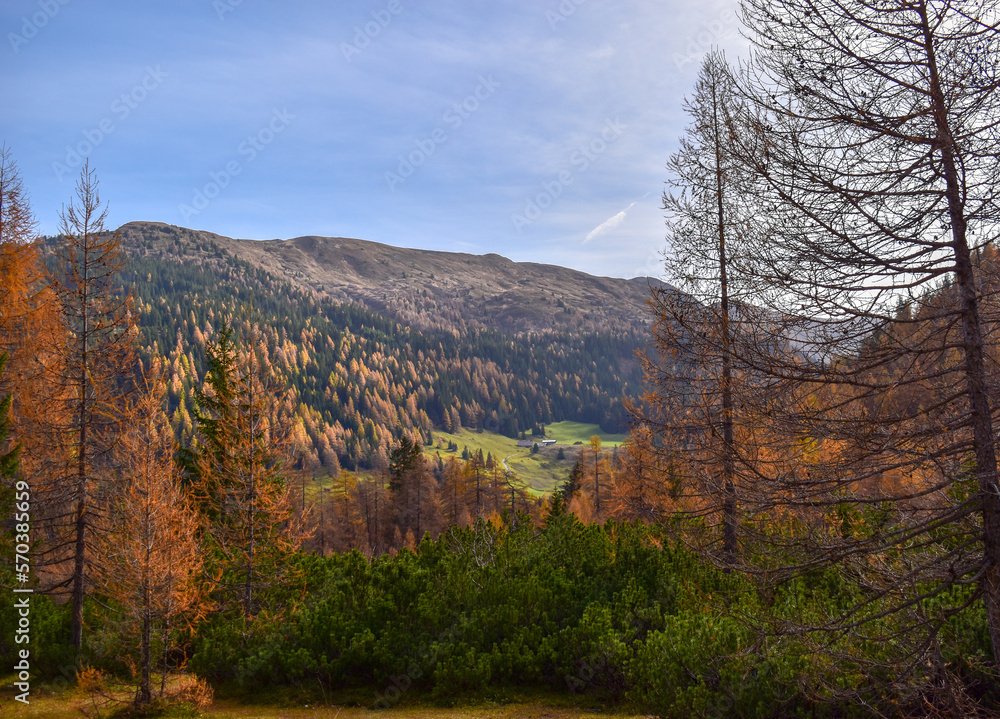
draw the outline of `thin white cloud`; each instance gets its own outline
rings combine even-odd
[[[584,244],[616,227],[624,221],[627,213],[637,202],[633,202],[623,210],[619,212],[602,223],[588,233],[582,244]]]

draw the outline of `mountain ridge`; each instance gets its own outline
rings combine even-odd
[[[463,329],[469,327],[492,327],[510,332],[561,330],[588,331],[625,324],[636,329],[650,325],[647,303],[651,288],[665,285],[655,278],[618,278],[602,277],[552,264],[513,261],[496,253],[476,254],[401,247],[361,239],[308,235],[287,239],[255,240],[241,239],[155,222],[135,221],[118,228],[128,246],[144,245],[147,250],[163,252],[171,241],[179,253],[183,246],[209,252],[222,250],[253,265],[282,276],[298,288],[337,300],[357,303],[421,329]]]
[[[599,426],[607,434],[626,432],[630,419],[622,398],[638,396],[642,382],[641,354],[650,336],[646,282],[594,277],[578,271],[533,263],[515,263],[496,254],[481,256],[393,247],[361,240],[311,237],[264,241],[235,239],[160,223],[133,222],[120,227],[123,249],[122,280],[134,293],[142,353],[148,362],[160,357],[167,382],[167,409],[179,444],[189,446],[195,436],[196,394],[207,374],[206,351],[224,324],[254,335],[264,361],[282,377],[289,394],[281,410],[294,414],[297,453],[303,465],[335,475],[339,468],[370,469],[386,466],[391,449],[404,435],[433,445],[433,432],[488,431],[510,437],[539,432],[541,426],[564,420]],[[564,466],[551,482],[561,482]]]

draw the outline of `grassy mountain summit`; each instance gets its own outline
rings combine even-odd
[[[133,222],[119,228],[131,262],[125,280],[134,284],[146,352],[164,357],[168,368],[168,394],[175,428],[183,443],[193,433],[193,390],[205,377],[204,347],[223,323],[253,322],[262,328],[271,362],[288,380],[303,464],[329,469],[384,466],[389,450],[404,433],[432,444],[432,431],[485,430],[512,437],[553,422],[572,421],[597,425],[606,433],[623,432],[629,422],[620,398],[638,392],[642,373],[635,354],[649,336],[646,304],[650,281],[601,278],[555,266],[513,262],[502,257],[403,249],[360,240],[309,237],[266,241],[239,240],[159,223]]]

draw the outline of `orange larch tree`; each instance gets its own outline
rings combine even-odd
[[[116,628],[123,639],[123,657],[137,679],[135,705],[148,705],[153,699],[152,670],[158,662],[161,670],[160,695],[164,688],[169,656],[183,641],[185,635],[203,615],[208,603],[200,574],[202,565],[199,545],[200,517],[182,486],[174,460],[175,441],[164,407],[165,388],[157,364],[147,377],[145,389],[126,410],[127,424],[115,451],[123,488],[114,498],[109,514],[110,524],[104,561],[97,571],[101,587],[119,611]]]

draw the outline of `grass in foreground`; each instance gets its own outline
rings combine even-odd
[[[229,698],[217,699],[209,706],[199,711],[187,705],[174,707],[156,716],[198,719],[302,719],[315,717],[321,719],[573,719],[606,719],[611,716],[621,719],[639,719],[639,715],[602,712],[570,703],[576,698],[555,696],[527,699],[505,704],[483,702],[461,707],[445,707],[415,704],[405,704],[386,709],[372,709],[354,706],[317,705],[305,700],[298,702],[283,701],[279,704],[251,703]],[[57,692],[46,691],[44,687],[33,688],[28,706],[15,700],[11,685],[14,677],[6,677],[0,689],[0,716],[16,719],[80,719],[91,705],[84,693],[75,687]]]

